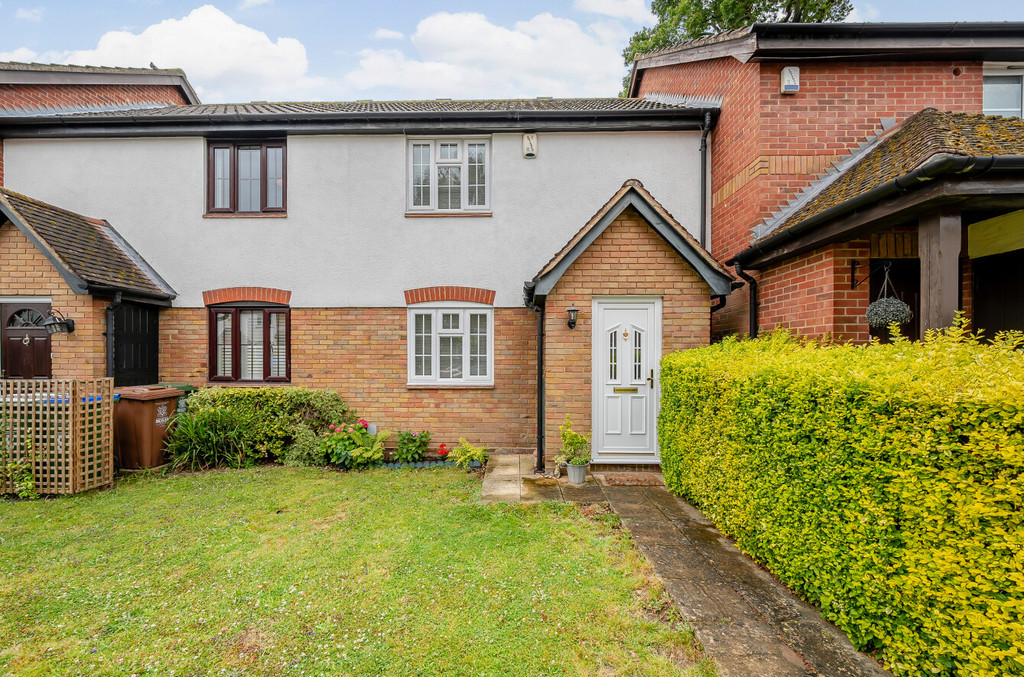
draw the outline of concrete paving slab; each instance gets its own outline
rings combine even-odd
[[[543,485],[535,485],[531,486],[523,485],[520,494],[522,500],[526,502],[551,501],[558,501],[562,500],[562,496],[558,486],[556,485],[547,486]]]
[[[688,543],[680,531],[672,524],[667,522],[663,519],[646,519],[624,518],[622,523],[630,532],[634,540],[639,544],[674,546]]]
[[[706,558],[695,548],[684,541],[680,546],[679,541],[674,545],[656,545],[645,542],[641,539],[637,539],[640,549],[652,564],[662,579],[673,578],[690,580],[723,581],[720,575],[710,567]]]
[[[763,571],[758,571],[756,575],[748,575],[747,571],[742,578],[732,580],[732,585],[735,590],[764,617],[770,621],[778,622],[802,619],[806,612],[806,604],[797,598],[768,573]]]
[[[676,603],[683,619],[689,621],[752,621],[759,620],[756,612],[739,598],[727,583],[721,580],[704,580],[663,578],[665,588]]]
[[[572,485],[564,485],[560,486],[563,499],[570,502],[581,503],[603,503],[605,498],[600,486],[596,484]]]
[[[815,620],[781,622],[780,626],[784,637],[818,673],[832,677],[881,677],[889,675],[874,659],[856,650],[845,634],[823,621]]]
[[[647,502],[628,503],[624,502],[612,502],[612,508],[615,513],[625,518],[644,519],[659,519],[664,521],[664,518],[659,509],[651,503]]]
[[[802,665],[797,665],[777,656],[740,656],[718,666],[718,677],[805,677],[814,674]]]

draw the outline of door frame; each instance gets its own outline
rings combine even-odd
[[[0,323],[4,322],[2,307],[12,305],[47,305],[52,309],[53,304],[52,297],[47,295],[0,295]],[[4,354],[4,340],[0,340],[0,378],[6,378],[6,362]],[[0,326],[0,339],[6,339],[6,326]],[[52,378],[52,340],[51,343],[51,357],[50,378]]]
[[[603,345],[603,329],[599,328],[602,309],[606,306],[623,306],[642,307],[653,310],[652,326],[648,329],[652,338],[650,349],[651,367],[654,371],[655,385],[651,394],[651,436],[653,449],[650,455],[641,455],[634,452],[600,452],[597,448],[592,449],[592,463],[627,464],[660,464],[660,458],[657,431],[657,421],[660,408],[660,361],[662,356],[663,308],[663,297],[652,295],[609,295],[592,297],[592,330],[590,339],[591,345],[591,380],[592,384],[591,403],[592,438],[597,437],[596,433],[602,421],[600,413],[603,399],[603,381],[601,374],[600,352],[598,346]]]

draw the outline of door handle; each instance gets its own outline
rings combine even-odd
[[[652,368],[650,371],[650,376],[646,379],[648,382],[650,386],[650,388],[654,388],[654,371]]]
[[[22,340],[22,344],[25,346],[29,346],[31,342],[31,338],[27,335],[25,336],[24,336]]]

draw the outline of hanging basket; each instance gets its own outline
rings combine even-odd
[[[873,328],[884,328],[893,323],[902,325],[908,323],[913,317],[913,312],[907,304],[897,298],[889,297],[882,297],[871,303],[868,307],[865,315],[868,323]]]

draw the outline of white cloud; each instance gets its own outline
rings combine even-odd
[[[39,54],[28,48],[22,47],[6,52],[0,52],[0,61],[29,62],[35,61],[39,58]]]
[[[658,21],[648,8],[646,0],[574,0],[574,7],[581,11],[605,15],[615,18],[627,19],[638,24],[654,24]]]
[[[169,19],[145,28],[142,32],[112,31],[102,35],[95,49],[68,52],[59,60],[65,63],[97,65],[146,67],[152,62],[163,68],[182,68],[205,102],[316,98],[328,81],[307,75],[308,65],[305,46],[294,38],[278,38],[275,42],[262,32],[236,22],[220,10],[208,4],[194,10],[181,19]]]
[[[404,34],[398,31],[383,28],[379,28],[370,36],[374,39],[386,39],[384,40],[400,39],[404,38]]]
[[[345,75],[344,82],[358,91],[379,90],[386,97],[469,97],[474,98],[528,96],[614,96],[619,90],[624,69],[620,54],[622,42],[612,36],[629,35],[604,24],[584,28],[574,21],[543,13],[507,28],[490,23],[484,15],[476,13],[438,13],[420,21],[410,40],[418,54],[413,58],[396,49],[367,49],[359,52],[359,67]]]
[[[879,18],[880,14],[879,10],[870,4],[865,3],[861,3],[855,6],[845,20],[847,22],[854,22],[854,23],[875,21]]]
[[[32,9],[20,8],[15,11],[15,19],[33,22],[37,22],[41,21],[44,10],[44,7],[37,7]]]
[[[239,7],[241,9],[246,9],[266,4],[272,3],[275,0],[242,0],[242,1]]]

